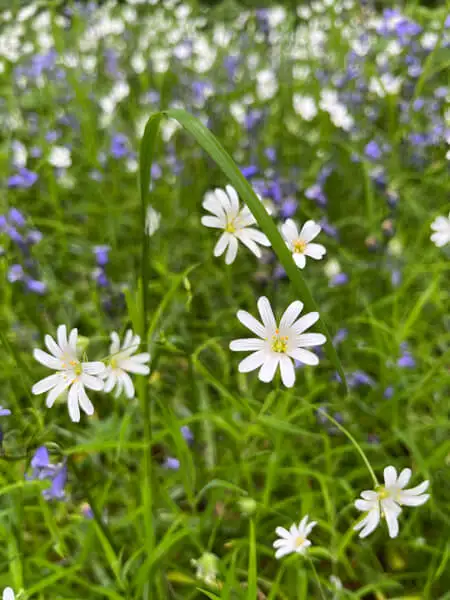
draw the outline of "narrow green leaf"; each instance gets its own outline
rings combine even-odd
[[[256,550],[255,527],[252,519],[249,526],[249,556],[248,577],[248,581],[247,600],[254,600],[257,596],[257,563]]]

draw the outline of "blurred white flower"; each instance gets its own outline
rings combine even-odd
[[[293,254],[293,258],[297,266],[302,269],[306,266],[306,255],[316,260],[321,260],[326,253],[326,249],[322,244],[311,243],[319,234],[321,230],[320,225],[311,220],[307,221],[303,226],[299,233],[296,223],[291,219],[287,219],[281,227],[282,234],[289,249]]]
[[[47,392],[46,403],[47,407],[51,408],[55,401],[68,388],[68,408],[71,419],[77,423],[80,419],[80,406],[87,415],[93,415],[94,408],[85,391],[85,387],[98,391],[103,390],[103,381],[100,376],[106,368],[102,362],[79,362],[77,344],[78,334],[77,329],[72,329],[67,339],[66,325],[60,325],[57,330],[57,342],[49,335],[45,335],[45,343],[51,354],[38,349],[33,351],[34,358],[43,365],[57,372],[45,378],[33,385],[31,393],[38,395]]]
[[[278,84],[275,73],[271,69],[266,69],[256,74],[257,84],[257,95],[259,99],[263,101],[272,99],[275,95],[278,89]]]
[[[240,322],[259,337],[234,340],[230,344],[230,350],[235,351],[251,351],[252,353],[239,364],[239,372],[246,373],[260,368],[258,375],[259,379],[264,382],[271,382],[279,365],[283,384],[287,387],[292,387],[295,382],[295,372],[293,360],[309,365],[317,365],[320,361],[315,354],[306,348],[319,346],[326,342],[325,336],[319,333],[303,333],[319,319],[319,312],[312,312],[298,318],[303,308],[303,302],[295,301],[290,304],[282,316],[278,326],[269,301],[266,297],[260,297],[257,304],[262,323],[247,312],[242,310],[238,311],[237,316]]]
[[[119,335],[115,332],[111,333],[110,359],[107,367],[102,376],[105,380],[104,391],[109,394],[116,387],[115,396],[119,397],[124,390],[126,396],[130,399],[134,397],[135,392],[134,385],[128,373],[134,373],[143,375],[147,375],[151,372],[149,368],[145,363],[149,363],[150,357],[149,352],[134,354],[139,348],[141,340],[139,335],[133,335],[132,331],[128,330],[125,335],[122,346],[121,347]]]
[[[295,112],[299,115],[304,119],[310,121],[317,115],[318,111],[316,104],[314,100],[311,96],[304,96],[300,94],[294,94],[293,99],[293,105]]]
[[[53,146],[50,151],[48,161],[51,165],[57,168],[66,168],[70,167],[72,163],[70,150],[62,146]]]
[[[435,232],[431,234],[431,239],[437,247],[441,247],[449,243],[450,243],[450,212],[447,218],[443,216],[438,216],[431,224],[431,229]]]
[[[297,526],[295,523],[288,530],[282,527],[277,527],[276,532],[279,537],[273,544],[273,547],[277,549],[275,554],[275,558],[278,559],[291,553],[305,554],[307,548],[311,546],[311,542],[308,537],[317,522],[308,522],[309,517],[306,514]]]
[[[380,97],[384,97],[387,95],[397,95],[401,88],[403,81],[400,77],[395,77],[389,73],[383,73],[379,78],[375,77],[371,77],[369,84],[369,90],[374,93]]]
[[[149,237],[153,236],[155,232],[159,229],[161,220],[161,214],[157,211],[150,205],[149,205],[147,209],[146,221],[145,226],[145,230]]]
[[[427,32],[422,35],[420,42],[423,48],[427,50],[433,50],[437,43],[439,38],[438,34],[435,32]]]
[[[230,265],[236,258],[239,241],[258,257],[261,257],[261,251],[258,245],[269,247],[270,243],[264,234],[252,226],[257,222],[246,205],[241,209],[237,193],[231,185],[227,185],[225,190],[218,188],[211,192],[206,192],[203,203],[203,208],[214,215],[202,217],[201,222],[204,226],[224,230],[214,249],[214,256],[221,256],[226,250],[225,262]]]
[[[15,600],[15,596],[14,592],[11,587],[8,587],[4,589],[2,597],[2,600]]]
[[[424,504],[429,498],[429,494],[424,494],[430,484],[427,480],[417,486],[408,490],[404,489],[411,477],[412,472],[409,468],[403,469],[398,477],[395,467],[389,466],[384,469],[384,486],[377,487],[376,491],[368,490],[361,492],[361,499],[355,500],[355,507],[359,510],[368,514],[354,527],[354,531],[360,531],[359,536],[365,538],[376,529],[381,519],[385,517],[391,539],[397,537],[399,531],[398,518],[402,510],[400,506],[418,506]]]

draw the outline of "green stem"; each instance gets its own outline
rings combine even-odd
[[[326,600],[326,597],[323,590],[318,574],[313,562],[309,556],[307,558],[311,566],[315,579],[317,583],[322,600]]]
[[[369,471],[372,478],[374,482],[375,488],[380,485],[378,481],[374,471],[367,457],[361,447],[356,440],[347,430],[324,410],[323,409],[319,409],[322,415],[332,422],[340,431],[346,435],[358,452],[362,458]]]

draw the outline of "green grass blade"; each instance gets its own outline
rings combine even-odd
[[[249,556],[248,577],[248,581],[247,600],[254,600],[257,596],[257,562],[256,549],[255,528],[253,520],[251,519],[249,529]]]

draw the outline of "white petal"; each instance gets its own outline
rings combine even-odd
[[[278,539],[273,542],[273,547],[276,548],[284,547],[290,543],[288,540],[284,539]]]
[[[67,333],[66,326],[64,325],[60,325],[57,329],[57,338],[58,344],[61,349],[64,353],[68,344],[67,339]]]
[[[77,353],[77,349],[78,331],[75,327],[74,329],[72,329],[69,335],[68,343],[74,354],[75,356]]]
[[[79,382],[75,382],[70,388],[68,396],[68,409],[70,417],[73,422],[79,422],[80,420],[79,399],[78,401],[79,393],[79,389],[80,385]]]
[[[295,372],[293,364],[291,359],[285,355],[280,356],[280,364],[281,378],[284,385],[289,388],[293,386],[295,382]]]
[[[83,385],[90,389],[94,390],[99,391],[103,390],[104,386],[104,381],[98,377],[93,376],[83,372],[81,375],[81,381]]]
[[[44,339],[46,345],[51,354],[60,359],[62,355],[62,351],[54,340],[51,336],[47,334]]]
[[[216,188],[214,192],[216,197],[220,202],[225,213],[230,216],[232,215],[235,216],[233,213],[230,199],[229,198],[225,191],[219,188]]]
[[[319,260],[323,258],[323,257],[326,253],[326,249],[323,245],[319,244],[311,243],[306,246],[304,253],[305,255],[317,260]]]
[[[236,237],[234,236],[230,236],[228,247],[225,258],[225,262],[228,266],[229,265],[233,263],[236,257],[238,249],[238,241]]]
[[[14,592],[11,587],[8,587],[4,589],[3,594],[3,600],[15,600],[15,596]]]
[[[267,331],[266,332],[273,332],[277,328],[275,319],[269,300],[264,296],[259,298],[257,305],[261,319]]]
[[[63,364],[61,360],[39,349],[34,349],[33,354],[34,358],[40,363],[45,366],[51,369],[57,370],[61,370],[63,368]]]
[[[240,208],[238,195],[236,191],[233,186],[229,185],[226,185],[225,189],[228,196],[230,200],[232,211],[235,215],[236,214],[238,213]]]
[[[63,381],[65,381],[61,373],[57,373],[49,376],[41,380],[34,384],[32,388],[32,392],[34,395],[38,395],[48,391],[54,387],[58,385]]]
[[[150,373],[150,369],[148,365],[145,365],[137,361],[136,363],[134,360],[134,356],[132,358],[120,361],[120,365],[121,369],[129,372],[143,375],[147,375]]]
[[[371,510],[373,507],[373,502],[366,500],[361,499],[357,499],[355,502],[355,507],[359,510],[363,512],[367,512]]]
[[[372,490],[366,490],[361,493],[361,497],[365,499],[373,502],[374,501],[378,501],[378,493]]]
[[[214,256],[217,257],[222,255],[230,242],[231,236],[228,232],[224,232],[220,237],[214,248]]]
[[[98,375],[102,374],[105,370],[106,368],[103,362],[99,361],[95,361],[91,362],[85,362],[81,364],[84,373],[86,373],[90,375]]]
[[[149,362],[150,358],[150,354],[148,352],[144,352],[144,353],[137,354],[133,356],[132,355],[132,360],[136,362],[142,363],[146,363]]]
[[[304,254],[296,252],[292,254],[294,262],[297,266],[298,267],[302,269],[305,267],[306,263],[306,259],[304,255]]]
[[[247,339],[240,339],[232,341],[229,346],[232,351],[252,351],[261,350],[264,346],[264,341],[260,339],[256,338],[249,338]]]
[[[92,403],[88,397],[85,390],[83,385],[79,385],[79,404],[82,409],[86,414],[90,416],[90,415],[94,414],[94,408]]]
[[[355,530],[361,529],[359,536],[362,538],[366,537],[375,530],[378,525],[380,521],[380,513],[378,505],[373,508],[363,520],[354,527]]]
[[[266,355],[264,351],[258,351],[253,353],[240,362],[238,368],[240,373],[246,373],[254,370],[260,367],[264,362],[266,358]]]
[[[214,192],[209,191],[205,194],[203,203],[202,204],[203,208],[216,216],[225,220],[225,214],[221,204]]]
[[[133,340],[133,333],[131,329],[128,329],[125,334],[124,340],[123,342],[122,349],[125,349],[129,347]]]
[[[290,535],[289,531],[282,527],[277,527],[275,531],[278,536],[287,540],[290,539],[291,535]]]
[[[266,247],[270,247],[271,243],[265,234],[254,228],[248,227],[246,227],[245,230],[246,235],[256,243]]]
[[[55,401],[67,388],[71,384],[72,380],[68,378],[68,379],[63,380],[57,385],[51,389],[47,395],[46,400],[46,407],[51,408]]]
[[[305,347],[315,347],[323,344],[326,342],[326,338],[323,334],[313,333],[308,334],[301,334],[296,337],[295,342],[298,346]]]
[[[301,348],[296,348],[288,352],[289,356],[295,359],[304,364],[312,366],[315,366],[320,363],[318,358],[315,354],[308,350]]]
[[[279,356],[270,355],[266,356],[265,360],[259,372],[258,376],[260,380],[264,382],[268,382],[272,381],[276,371],[279,361]]]
[[[409,489],[402,492],[403,493],[410,495],[418,495],[423,493],[428,489],[429,485],[429,481],[425,480],[420,484],[414,487]]]
[[[431,228],[436,231],[443,230],[444,230],[449,227],[449,225],[448,221],[445,217],[441,216],[438,216],[431,224]]]
[[[115,386],[117,382],[117,377],[115,371],[112,371],[109,375],[105,382],[103,390],[106,394],[112,391]]]
[[[297,300],[291,303],[287,308],[283,314],[281,318],[280,325],[280,329],[286,329],[291,327],[298,317],[302,310],[304,305],[302,302]]]
[[[407,485],[411,477],[412,473],[411,469],[407,468],[404,468],[400,473],[397,482],[398,487],[403,488]]]
[[[312,520],[305,528],[305,536],[308,536],[311,532],[313,528],[317,525],[317,522],[313,521]]]
[[[288,244],[293,244],[299,237],[298,231],[297,227],[295,223],[292,219],[287,219],[281,227],[281,231],[283,236]]]
[[[223,221],[217,217],[211,216],[205,216],[201,218],[201,222],[204,226],[212,228],[224,229],[224,225],[225,225],[224,221]]]
[[[252,240],[250,236],[247,235],[247,229],[240,230],[242,231],[237,231],[235,235],[256,257],[260,258],[262,254],[261,250],[257,244]]]
[[[312,325],[318,321],[319,317],[319,312],[310,312],[305,315],[296,321],[292,326],[293,331],[298,335],[302,333],[312,326]]]
[[[125,395],[130,399],[134,398],[135,392],[134,385],[131,378],[130,377],[126,372],[122,372],[119,377],[120,384],[124,386],[125,391]]]
[[[399,493],[396,498],[398,502],[402,505],[409,506],[419,506],[427,502],[430,496],[429,494],[415,495],[410,495],[405,491]]]
[[[266,338],[266,333],[265,329],[262,324],[249,313],[243,310],[238,310],[237,317],[240,322],[251,331],[257,335],[262,338]]]
[[[278,559],[294,551],[291,546],[284,546],[286,547],[279,548],[275,554],[275,558]]]
[[[399,531],[398,518],[398,512],[392,510],[383,503],[383,510],[386,521],[388,527],[389,535],[392,539],[393,538],[397,537]]]
[[[111,338],[110,353],[112,355],[118,353],[120,349],[120,340],[119,335],[114,330],[111,334]]]
[[[300,239],[305,242],[308,243],[314,239],[321,231],[321,226],[316,223],[312,220],[308,220],[303,226],[300,232]]]
[[[384,469],[384,478],[385,486],[388,487],[395,485],[397,481],[397,473],[395,467],[391,466],[389,466]]]

